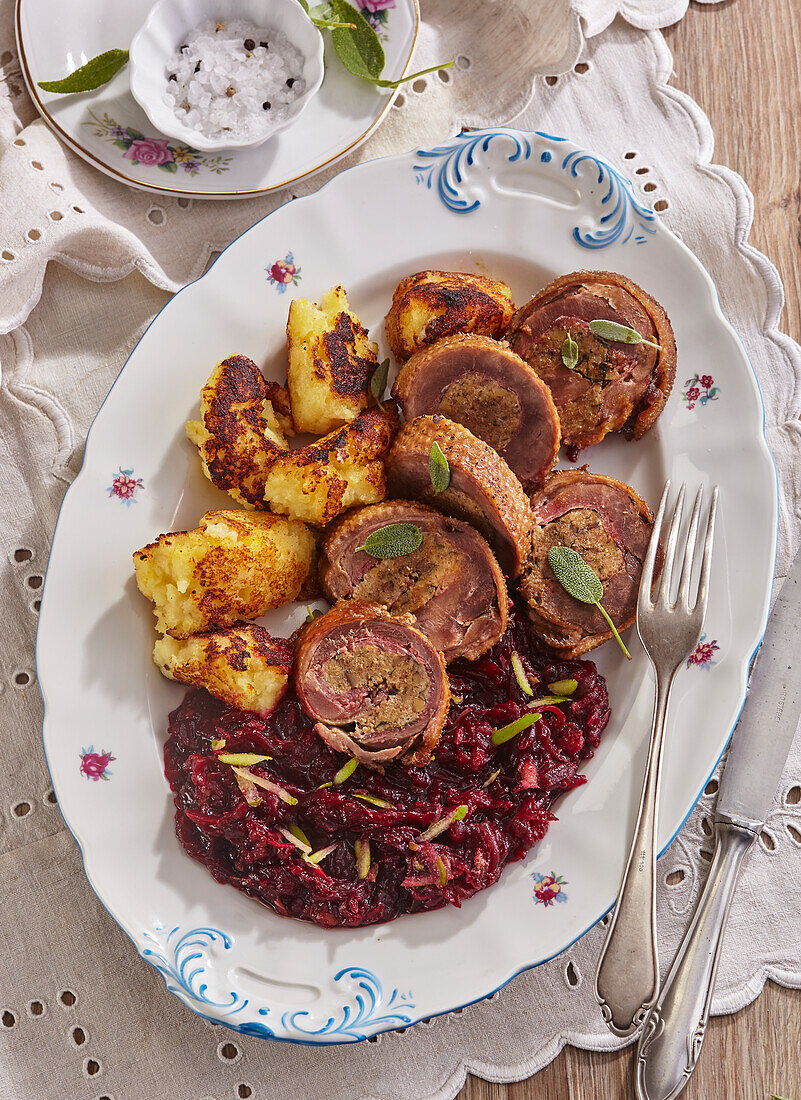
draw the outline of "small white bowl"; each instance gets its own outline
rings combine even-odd
[[[131,44],[129,61],[131,93],[156,128],[163,133],[201,151],[255,147],[289,127],[298,119],[322,83],[324,72],[322,36],[296,0],[157,0]],[[209,19],[241,19],[282,32],[304,57],[301,75],[306,89],[289,107],[289,114],[265,133],[255,138],[210,139],[196,130],[182,124],[164,97],[167,84],[167,63],[193,28]]]

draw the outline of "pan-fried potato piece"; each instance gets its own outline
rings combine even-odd
[[[255,363],[243,355],[232,355],[217,364],[201,392],[201,419],[186,422],[187,436],[198,448],[205,476],[216,486],[247,507],[263,508],[264,483],[266,475],[276,456],[288,449],[286,435],[294,434],[288,394],[280,385],[265,380]]]
[[[290,306],[286,330],[289,350],[288,381],[294,420],[298,431],[324,435],[354,420],[371,403],[370,382],[377,365],[377,345],[369,341],[367,331],[349,307],[344,289],[340,284],[324,294],[319,307],[307,298],[294,299]]]
[[[376,503],[385,497],[386,487],[383,460],[398,429],[397,407],[391,402],[383,406],[367,410],[352,423],[304,448],[289,452],[276,460],[267,476],[265,498],[273,511],[286,514],[319,526],[325,525],[346,509],[358,504]]]
[[[266,629],[254,624],[239,624],[226,630],[207,632],[180,641],[167,635],[158,639],[153,650],[153,661],[167,678],[207,690],[212,695],[230,705],[254,712],[264,716],[272,711],[284,693],[292,667],[293,649],[285,639],[273,639]]]
[[[391,349],[399,363],[403,363],[417,350],[455,333],[470,333],[498,338],[510,321],[515,309],[510,288],[506,284],[481,276],[467,273],[431,270],[425,270],[404,278],[395,290],[391,307],[385,318],[386,335]]]
[[[263,512],[217,511],[204,514],[197,530],[165,534],[133,555],[137,584],[143,595],[154,602],[158,631],[180,639],[214,627],[226,627],[242,619],[252,619],[297,597],[316,560],[316,543],[310,530],[299,521]]]

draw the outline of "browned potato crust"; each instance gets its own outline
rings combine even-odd
[[[385,497],[386,485],[383,461],[398,428],[398,413],[393,401],[382,406],[368,409],[350,424],[301,449],[287,452],[275,461],[266,480],[265,498],[272,510],[320,526],[325,525],[346,509],[355,505],[376,503]]]
[[[295,423],[299,431],[324,435],[352,421],[371,403],[370,382],[377,365],[377,345],[369,341],[367,330],[349,307],[344,288],[340,285],[325,293],[319,306],[305,298],[295,299],[290,306],[286,330],[289,356],[288,383]]]
[[[198,448],[204,473],[214,485],[247,507],[262,508],[265,477],[276,456],[287,450],[286,434],[292,434],[293,429],[287,392],[276,383],[265,380],[255,363],[243,355],[232,355],[216,365],[201,393],[201,419],[186,422],[187,436]]]
[[[238,624],[228,629],[197,634],[185,640],[178,640],[167,635],[158,639],[153,650],[153,661],[167,678],[196,687],[204,688],[211,694],[230,705],[264,715],[271,712],[285,691],[292,665],[293,650],[285,639],[274,640],[265,629],[255,624]]]
[[[515,308],[510,289],[506,284],[478,275],[468,273],[426,270],[404,278],[394,292],[392,305],[385,319],[386,334],[391,350],[399,363],[403,363],[419,348],[456,333],[473,333],[494,337],[499,336],[511,320]]]
[[[252,619],[297,598],[316,558],[316,543],[310,530],[298,521],[266,512],[213,511],[204,515],[197,530],[167,533],[133,554],[137,585],[144,596],[153,601],[159,631],[180,639],[214,627],[226,627],[242,619]]]

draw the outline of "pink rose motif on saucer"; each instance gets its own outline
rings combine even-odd
[[[123,156],[136,164],[141,164],[147,166],[159,166],[174,160],[172,152],[169,147],[167,139],[143,138],[133,140]]]
[[[116,497],[129,507],[132,503],[136,503],[135,494],[144,484],[142,478],[134,478],[134,469],[124,469],[120,467],[113,477],[112,483],[108,488],[108,497]]]
[[[700,377],[697,373],[685,382],[682,396],[689,410],[693,409],[698,402],[703,407],[710,401],[717,400],[721,388],[715,385],[713,377],[706,374]]]
[[[289,285],[297,285],[301,278],[301,269],[296,266],[293,253],[289,251],[283,260],[275,260],[270,266],[265,269],[268,281],[277,288],[279,294],[283,294]]]
[[[108,769],[108,764],[116,759],[110,752],[95,752],[91,744],[88,749],[82,749],[80,753],[81,764],[79,769],[81,774],[91,781],[108,780],[112,774]]]
[[[700,640],[693,651],[687,659],[686,664],[687,669],[693,666],[704,668],[708,670],[717,663],[713,658],[714,654],[720,649],[719,643],[715,639],[707,640],[707,635],[703,634]]]
[[[555,902],[562,903],[569,899],[563,888],[567,883],[563,876],[558,876],[553,872],[549,875],[543,875],[533,871],[531,876],[534,881],[533,894],[535,902],[542,904],[547,907]]]
[[[106,113],[99,116],[88,110],[88,118],[82,125],[91,126],[95,137],[113,144],[122,151],[122,158],[139,167],[159,169],[164,172],[174,174],[180,171],[196,177],[203,169],[218,175],[230,168],[231,156],[207,155],[191,147],[174,143],[165,138],[148,137],[133,127],[123,125]]]
[[[386,31],[389,10],[396,8],[395,0],[362,0],[358,6],[361,14],[379,36],[385,39],[387,38]]]

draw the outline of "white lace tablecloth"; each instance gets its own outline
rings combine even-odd
[[[41,705],[34,673],[34,636],[40,590],[58,505],[80,463],[87,427],[131,348],[169,293],[201,273],[210,255],[280,202],[280,198],[208,204],[135,193],[101,176],[62,148],[34,113],[22,89],[11,32],[11,1],[0,0],[0,471],[0,596],[5,612],[0,648],[0,698],[5,764],[0,781],[0,1097],[4,1100],[223,1100],[303,1097],[312,1100],[444,1100],[457,1094],[468,1070],[495,1082],[524,1078],[551,1060],[565,1042],[598,1050],[621,1045],[604,1027],[590,987],[603,932],[598,926],[561,957],[517,979],[488,1001],[378,1041],[324,1051],[266,1043],[205,1024],[173,999],[96,899],[82,875],[79,851],[62,823],[49,783],[40,742]],[[776,329],[783,293],[774,267],[747,243],[753,199],[740,177],[711,163],[713,141],[708,122],[693,101],[670,86],[671,58],[657,27],[682,16],[688,0],[601,0],[549,1],[555,69],[571,61],[567,73],[538,75],[542,56],[511,73],[504,67],[504,40],[544,9],[540,0],[428,0],[418,58],[420,67],[448,54],[467,60],[447,84],[433,77],[419,94],[408,88],[380,131],[354,157],[362,159],[444,138],[459,127],[509,123],[567,136],[630,172],[640,192],[705,263],[718,285],[724,309],[745,342],[765,398],[768,439],[777,461],[781,494],[778,576],[783,576],[801,535],[801,349]],[[766,978],[801,987],[801,745],[795,744],[766,829],[745,870],[730,919],[713,1012],[732,1012],[756,997]],[[659,915],[662,964],[669,963],[699,890],[709,858],[714,779],[660,866]],[[501,21],[494,36],[478,33],[489,19]],[[320,177],[296,188],[299,194],[320,186]]]

